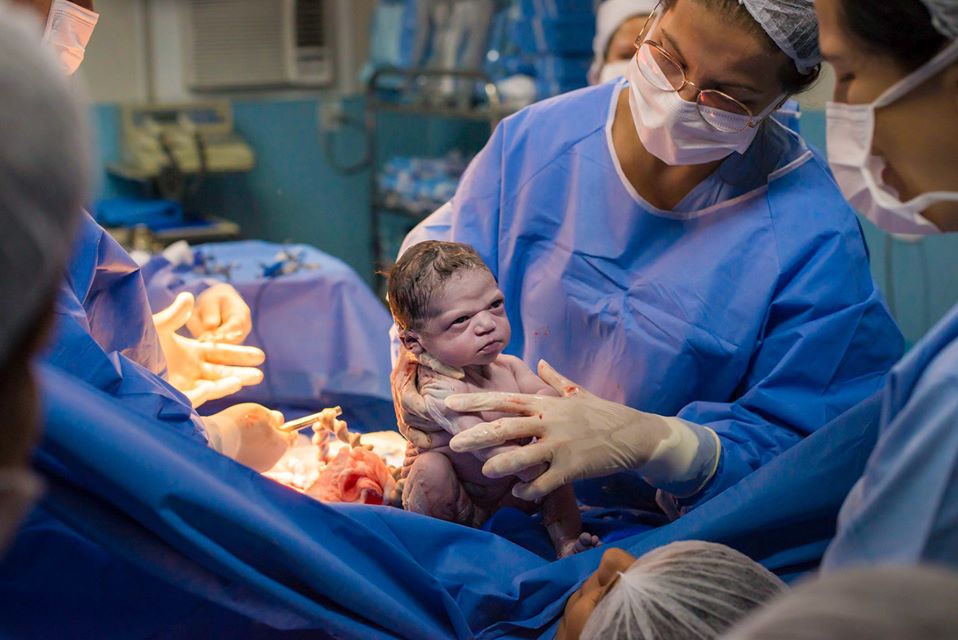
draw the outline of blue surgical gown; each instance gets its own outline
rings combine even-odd
[[[958,309],[957,305],[891,372],[884,389],[879,439],[862,476],[845,501],[840,514],[838,532],[824,559],[825,570],[834,570],[856,565],[932,563],[958,568]]]
[[[110,394],[132,410],[148,418],[158,418],[158,423],[205,442],[203,425],[187,399],[164,380],[166,364],[152,320],[152,314],[139,268],[122,247],[88,215],[84,214],[66,276],[61,283],[56,300],[54,333],[45,354],[45,360],[60,369]]]
[[[554,562],[490,533],[391,508],[359,505],[325,505],[277,484],[179,433],[156,427],[106,394],[45,364],[38,367],[46,422],[34,464],[47,481],[48,492],[0,563],[0,637],[147,638],[198,638],[214,633],[221,637],[240,638],[552,638],[569,594],[595,569],[606,546]],[[788,579],[814,568],[832,535],[839,505],[863,470],[878,431],[878,396],[860,404],[708,503],[676,521],[653,530],[620,524],[617,541],[608,541],[637,555],[677,539],[720,541],[741,550]],[[545,531],[527,519],[528,535],[537,532],[551,552]],[[585,513],[587,530],[596,530],[596,509]]]
[[[669,212],[651,206],[630,186],[612,150],[611,133],[615,102],[625,81],[589,88],[537,104],[503,121],[464,175],[454,199],[409,233],[403,247],[432,238],[470,243],[497,276],[512,326],[512,341],[506,350],[534,366],[540,357],[599,396],[657,414],[677,416],[713,428],[722,441],[719,465],[709,484],[686,503],[691,507],[724,490],[880,388],[884,376],[902,353],[903,340],[871,277],[861,229],[822,160],[797,134],[770,120],[744,155],[733,154]]]

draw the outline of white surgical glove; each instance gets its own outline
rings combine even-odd
[[[296,433],[285,433],[277,429],[284,423],[283,414],[254,403],[243,403],[228,408],[216,414],[203,418],[211,448],[257,471],[266,471],[273,467],[292,445],[296,438]]]
[[[195,302],[191,293],[180,293],[172,305],[152,316],[167,363],[169,383],[188,397],[195,409],[209,400],[221,398],[237,392],[244,386],[259,384],[263,378],[262,372],[255,367],[265,362],[265,353],[258,348],[198,341],[180,336],[175,332],[188,323]]]
[[[514,485],[513,494],[520,499],[537,500],[574,480],[597,477],[632,469],[638,470],[651,485],[678,497],[691,496],[701,490],[715,472],[720,450],[718,436],[710,429],[675,418],[646,413],[595,396],[559,374],[543,361],[539,361],[539,376],[561,394],[559,398],[511,393],[492,392],[452,395],[445,400],[448,408],[462,412],[493,411],[517,415],[476,426],[455,436],[449,445],[456,452],[474,451],[528,438],[535,438],[534,442],[488,459],[482,473],[491,478],[507,477],[543,463],[548,463],[548,469],[532,481]]]
[[[231,344],[241,344],[252,330],[251,310],[237,291],[229,284],[219,283],[200,293],[195,302],[195,308],[187,323],[187,327],[195,338],[202,340]]]
[[[399,357],[391,375],[391,389],[400,433],[420,452],[446,445],[450,436],[444,429],[443,425],[437,424],[427,409],[425,400],[417,388],[416,382],[419,363],[443,375],[460,380],[465,376],[460,369],[449,367],[438,361],[427,353],[417,356],[400,347]]]

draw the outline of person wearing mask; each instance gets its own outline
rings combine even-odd
[[[546,462],[546,472],[513,488],[517,497],[536,500],[569,481],[617,476],[576,487],[600,493],[591,503],[625,505],[655,487],[659,504],[674,517],[725,490],[878,389],[903,348],[903,340],[871,278],[861,229],[822,160],[797,135],[767,117],[789,96],[807,88],[818,76],[817,22],[811,1],[667,0],[658,7],[639,36],[626,78],[537,104],[504,121],[464,175],[454,199],[409,233],[405,247],[430,238],[471,243],[497,276],[514,333],[509,352],[539,366],[539,375],[561,394],[556,398],[490,393],[448,397],[445,404],[458,412],[501,411],[515,415],[473,427],[450,441],[454,451],[474,451],[529,437],[530,443],[487,460],[483,471],[490,477],[505,477]],[[419,451],[448,442],[427,417],[413,383],[418,363],[402,352],[393,373],[393,388],[402,430]]]
[[[634,43],[656,5],[655,0],[606,0],[597,8],[596,33],[593,41],[594,59],[589,71],[589,83],[594,85],[604,83],[625,76],[628,70],[628,65],[635,53]]]
[[[54,335],[45,356],[50,363],[113,395],[126,406],[190,436],[204,440],[222,453],[259,470],[269,469],[288,447],[290,438],[275,429],[283,422],[282,414],[251,403],[237,405],[203,419],[193,410],[208,400],[229,396],[244,385],[260,383],[263,374],[256,367],[266,358],[261,350],[240,345],[252,328],[249,308],[235,290],[226,284],[209,287],[196,298],[183,292],[170,307],[153,315],[139,268],[122,247],[84,211],[71,261],[57,297]],[[78,70],[99,17],[91,0],[13,0],[36,11],[44,24],[43,41],[56,55],[67,75]],[[183,337],[176,332],[184,326],[203,341]]]
[[[880,228],[893,233],[939,234],[958,231],[958,69],[958,0],[891,0],[866,6],[847,0],[817,0],[822,51],[837,72],[834,101],[827,106],[828,157],[836,179],[849,201]],[[894,367],[885,386],[878,440],[863,474],[840,511],[837,534],[822,560],[824,572],[860,565],[930,563],[958,567],[958,428],[958,309],[957,305]]]
[[[86,132],[86,115],[73,91],[69,88],[50,53],[41,48],[32,30],[31,18],[20,10],[0,22],[0,91],[4,98],[0,107],[0,131],[4,131],[4,144],[0,146],[0,262],[0,404],[5,423],[0,432],[0,557],[20,523],[40,494],[42,482],[29,467],[32,450],[40,432],[40,411],[32,360],[49,335],[56,291],[68,258],[72,233],[78,227],[80,207],[87,196],[90,157]]]

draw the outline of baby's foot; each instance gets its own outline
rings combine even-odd
[[[575,539],[571,540],[564,543],[558,554],[558,558],[564,558],[600,546],[601,542],[597,536],[584,532]]]

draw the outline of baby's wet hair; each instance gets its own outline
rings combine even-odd
[[[479,269],[492,272],[475,250],[467,244],[438,241],[425,241],[412,246],[404,252],[388,274],[387,293],[388,303],[395,322],[403,330],[415,330],[434,313],[432,302],[435,295],[452,276],[461,271]]]

